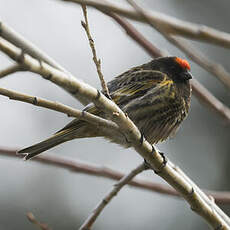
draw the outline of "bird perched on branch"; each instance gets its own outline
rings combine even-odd
[[[189,81],[192,77],[189,71],[190,67],[188,62],[178,57],[164,57],[155,59],[145,64],[132,68],[118,76],[108,83],[108,88],[112,99],[129,117],[139,129],[146,139],[152,144],[165,140],[170,136],[174,135],[181,123],[187,115],[190,106],[191,90],[191,85]],[[24,159],[29,159],[55,146],[67,141],[77,138],[96,137],[101,136],[106,138],[125,147],[130,147],[130,143],[126,139],[125,135],[120,132],[103,127],[99,129],[85,121],[75,119],[48,139],[32,146],[21,150],[17,153],[27,153]],[[85,108],[85,111],[107,119],[105,113],[96,108],[93,104]]]

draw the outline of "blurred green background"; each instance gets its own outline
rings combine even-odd
[[[26,214],[29,210],[41,221],[46,223],[55,230],[66,229],[77,229],[99,201],[113,185],[114,181],[70,172],[66,170],[38,164],[32,161],[26,162],[16,159],[0,156],[0,230],[21,229],[36,229],[26,218]],[[82,12],[78,6],[53,0],[1,0],[0,17],[2,21],[8,24],[38,46],[79,78],[100,90],[100,85],[92,59],[85,33],[81,26]],[[167,156],[187,173],[200,187],[214,190],[229,190],[230,186],[229,178],[230,174],[229,160],[230,156],[230,136],[229,127],[222,121],[220,117],[203,106],[193,96],[191,110],[189,116],[174,139],[168,141],[158,146]],[[163,195],[132,188],[126,186],[106,208],[96,222],[93,229],[134,229],[156,229],[160,230],[169,229],[208,229],[207,224],[199,217],[190,210],[188,204],[181,200]],[[4,97],[0,97],[1,112],[0,127],[0,146],[19,147],[25,147],[46,138],[64,126],[70,119],[65,115],[26,104],[9,100]],[[122,29],[113,21],[95,10],[88,10],[91,29],[96,45],[98,55],[102,60],[102,68],[107,82],[117,75],[133,66],[149,61],[150,57],[124,33]],[[100,138],[71,141],[44,153],[70,157],[108,166],[127,173],[143,160],[131,149],[125,150]],[[226,0],[219,1],[211,0],[195,1],[181,0],[144,0],[139,2],[144,7],[171,15],[187,21],[204,24],[224,31],[229,32],[229,14],[230,2]],[[83,106],[61,89],[38,76],[30,73],[17,73],[0,81],[1,87],[7,88],[61,102],[79,109]],[[218,80],[190,61],[193,75],[201,82],[218,98],[230,107],[230,93]],[[148,26],[138,23],[133,24],[150,40],[160,48],[166,50],[174,55],[184,57],[184,55]],[[202,43],[194,42],[192,43],[213,60],[222,64],[229,71],[229,50]],[[163,180],[149,171],[138,176],[144,178],[165,184]],[[12,62],[4,55],[0,53],[0,70],[7,66]],[[225,205],[224,210],[230,215],[230,207]],[[113,1],[125,5],[126,1]]]

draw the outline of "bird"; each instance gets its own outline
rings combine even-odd
[[[191,86],[190,79],[192,79],[192,75],[190,72],[190,65],[187,60],[174,56],[156,58],[147,63],[134,67],[116,77],[107,84],[111,99],[117,104],[120,108],[135,124],[148,142],[153,145],[166,140],[168,138],[174,136],[180,125],[187,116],[189,111],[191,98]],[[95,126],[85,121],[75,118],[63,128],[47,139],[39,143],[18,151],[19,154],[25,155],[24,159],[27,160],[36,156],[41,153],[62,143],[78,138],[103,137],[126,148],[131,147],[131,144],[120,130],[113,130],[103,127],[99,129]],[[83,110],[103,118],[108,119],[105,113],[92,104],[90,104]]]

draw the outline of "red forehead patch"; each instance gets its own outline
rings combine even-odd
[[[179,58],[180,57],[176,57],[175,60],[182,68],[189,70],[191,69],[190,66],[190,65],[187,60]]]

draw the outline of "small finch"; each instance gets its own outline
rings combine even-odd
[[[191,85],[189,81],[193,76],[189,73],[190,66],[187,61],[177,57],[164,57],[155,59],[145,64],[132,68],[118,76],[108,83],[108,88],[112,99],[129,117],[139,129],[146,139],[152,144],[165,140],[170,136],[174,135],[181,123],[187,115],[190,106],[191,90]],[[102,127],[100,129],[85,121],[74,119],[62,129],[46,140],[27,148],[21,150],[17,153],[27,153],[24,159],[29,159],[53,147],[62,143],[76,138],[97,137],[105,137],[111,141],[126,147],[130,147],[130,144],[121,132]],[[107,119],[105,114],[93,105],[89,105],[84,110],[88,112]]]

